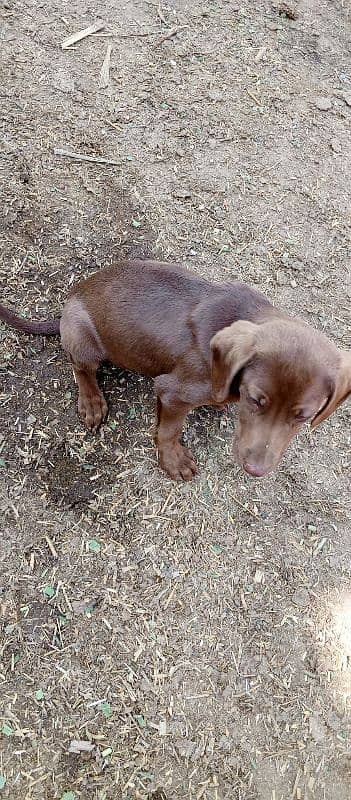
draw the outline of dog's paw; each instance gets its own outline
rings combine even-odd
[[[79,395],[78,402],[78,413],[85,427],[95,433],[106,417],[108,409],[105,399],[102,393],[98,393],[93,395]]]
[[[192,455],[191,451],[185,447],[177,443],[178,444],[162,449],[159,453],[160,465],[165,472],[174,480],[183,480],[188,481],[198,474],[198,469]]]

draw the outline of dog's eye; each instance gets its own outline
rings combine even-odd
[[[302,410],[298,411],[300,412],[295,413],[294,418],[296,422],[306,422],[310,419],[310,415],[306,413]]]
[[[258,397],[255,397],[249,396],[249,400],[255,407],[260,408],[264,407],[264,406],[266,403],[266,398],[262,396],[257,398]]]

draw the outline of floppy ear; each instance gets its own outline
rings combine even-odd
[[[211,355],[211,366],[212,394],[215,401],[222,404],[228,396],[231,382],[235,376],[249,360],[254,354],[256,337],[259,326],[247,321],[240,320],[221,330],[212,338],[210,343]]]
[[[351,353],[341,353],[341,358],[339,367],[334,384],[333,389],[326,404],[314,418],[311,423],[311,428],[314,429],[332,414],[347,398],[351,393]]]

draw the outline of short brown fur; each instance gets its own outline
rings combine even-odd
[[[148,261],[122,261],[113,267],[97,272],[71,289],[60,321],[36,323],[25,321],[0,305],[0,318],[13,327],[28,333],[52,335],[60,331],[62,343],[72,364],[79,388],[78,409],[84,425],[95,431],[107,416],[107,405],[96,379],[96,370],[103,361],[109,361],[123,368],[153,377],[157,400],[156,441],[161,466],[171,478],[189,480],[196,474],[197,468],[191,452],[180,443],[185,418],[190,410],[205,405],[219,408],[231,402],[240,404],[235,450],[239,462],[249,474],[260,477],[276,467],[289,443],[306,421],[315,427],[332,413],[351,393],[351,353],[341,351],[323,335],[301,321],[290,317],[273,307],[263,295],[241,283],[212,284],[178,265]]]

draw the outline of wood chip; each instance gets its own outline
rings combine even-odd
[[[267,50],[268,49],[264,46],[262,46],[258,51],[254,59],[255,61],[255,63],[259,63],[263,58]]]
[[[61,44],[61,48],[64,50],[69,49],[73,45],[79,41],[91,35],[104,28],[104,23],[100,20],[86,28],[81,30],[64,40]]]
[[[101,70],[99,84],[100,88],[105,88],[109,85],[110,75],[110,62],[112,49],[112,45],[110,43],[107,47],[106,53]]]
[[[68,752],[71,753],[79,754],[83,752],[90,752],[94,749],[95,745],[90,742],[86,740],[71,740],[69,747]]]

